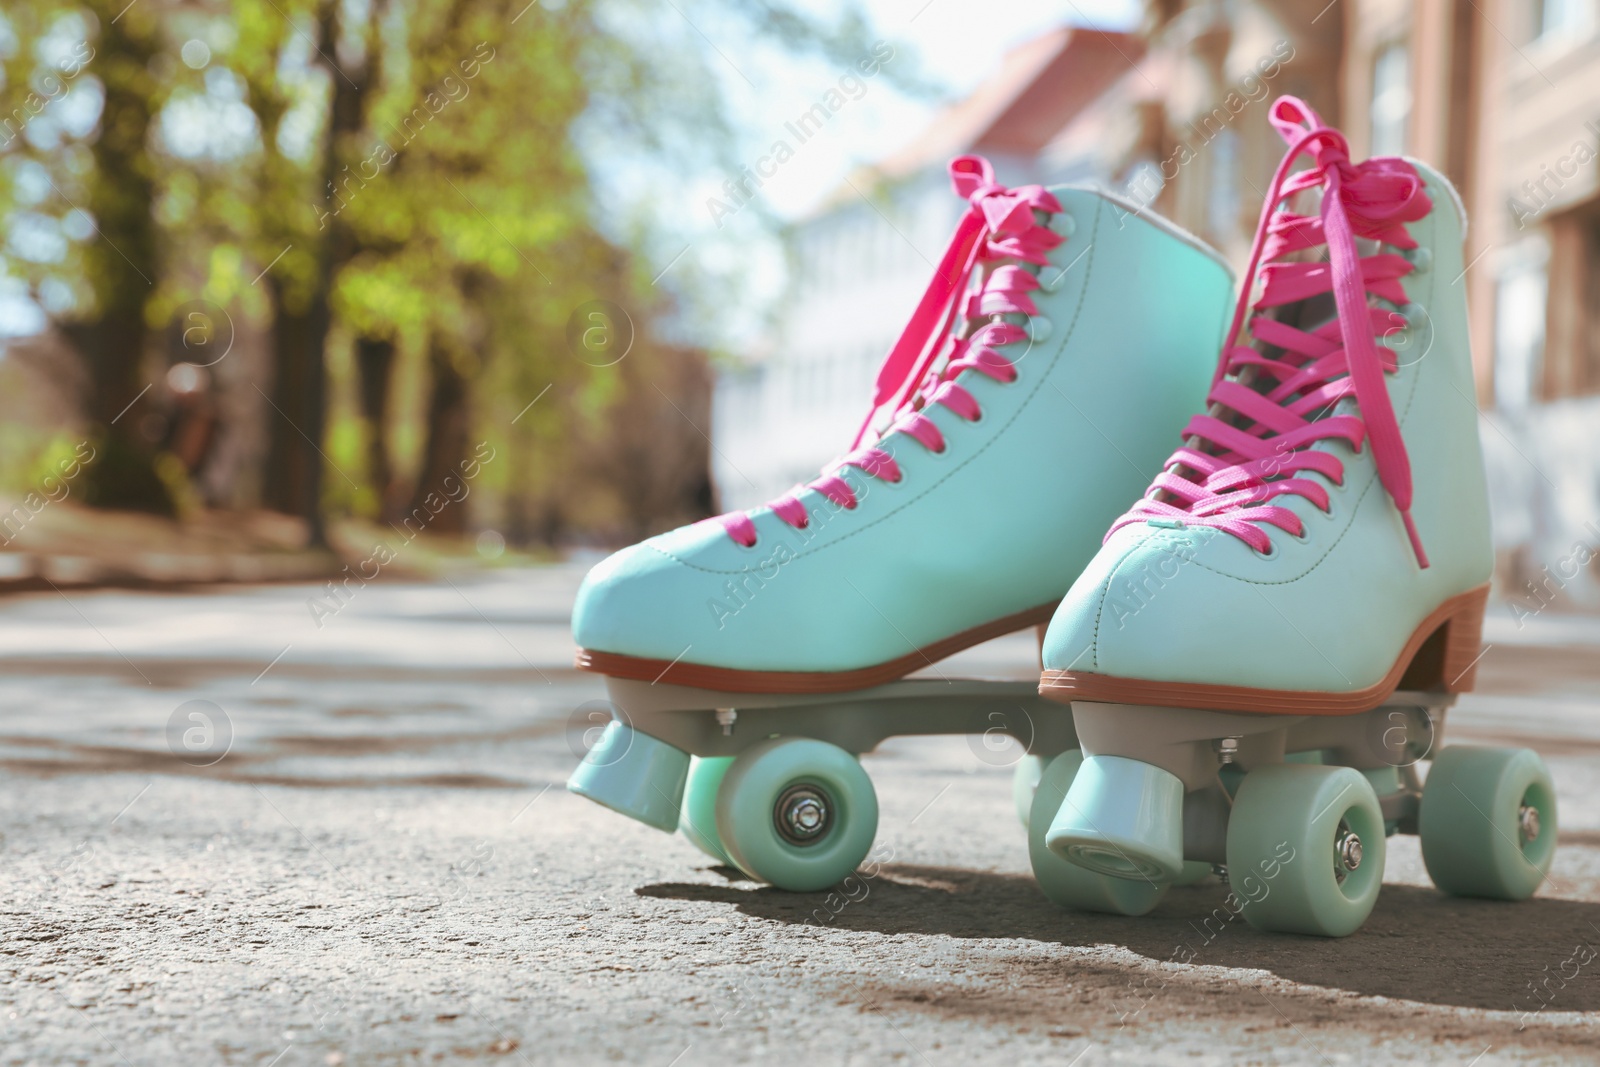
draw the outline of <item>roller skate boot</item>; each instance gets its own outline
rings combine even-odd
[[[1528,749],[1439,748],[1445,709],[1473,684],[1493,558],[1461,273],[1464,218],[1459,199],[1445,178],[1422,163],[1391,157],[1353,163],[1343,136],[1298,99],[1282,97],[1269,114],[1289,148],[1269,187],[1237,309],[1205,408],[1182,428],[1182,442],[1140,501],[1113,523],[1102,547],[1062,602],[1043,640],[1041,694],[1071,704],[1081,749],[1049,765],[1039,791],[1061,799],[1056,811],[1035,815],[1041,880],[1068,865],[1124,880],[1121,895],[1063,890],[1078,907],[1129,913],[1150,908],[1189,860],[1224,866],[1240,915],[1260,929],[1342,937],[1365,922],[1381,886],[1387,834],[1418,832],[1430,877],[1445,892],[1514,900],[1532,895],[1550,867],[1556,832],[1553,786],[1541,760]],[[1433,758],[1424,787],[1415,764]]]
[[[1230,305],[1231,275],[1219,256],[1192,237],[1102,192],[1076,188],[1002,187],[981,157],[962,157],[949,166],[953,187],[969,205],[910,322],[880,368],[869,411],[848,451],[813,481],[762,507],[725,515],[651,538],[599,563],[582,584],[572,616],[579,668],[606,676],[609,722],[568,783],[570,790],[661,830],[679,829],[710,856],[780,888],[809,891],[835,884],[865,857],[876,832],[878,802],[857,757],[891,735],[1011,733],[1034,755],[1022,764],[1019,789],[1028,795],[1039,758],[1074,746],[1070,713],[1039,697],[1035,683],[949,679],[932,666],[945,656],[999,635],[1044,624],[1097,546],[1102,532],[1168,450],[1151,427],[1177,418],[1202,400]],[[932,678],[905,677],[932,667]]]

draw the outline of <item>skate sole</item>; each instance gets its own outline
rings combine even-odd
[[[1458,693],[1471,690],[1481,649],[1482,624],[1489,588],[1488,584],[1446,600],[1417,627],[1386,676],[1372,687],[1345,692],[1267,689],[1197,683],[1143,680],[1068,670],[1043,670],[1039,688],[1041,696],[1063,703],[1084,701],[1291,715],[1351,715],[1381,707],[1398,689]]]
[[[1057,604],[1052,602],[992,621],[948,637],[900,658],[867,667],[833,672],[766,671],[724,668],[682,661],[651,659],[579,648],[574,661],[578,669],[621,679],[667,683],[686,687],[747,694],[784,694],[835,693],[866,689],[891,682],[957,652],[992,639],[1033,626],[1048,624]]]

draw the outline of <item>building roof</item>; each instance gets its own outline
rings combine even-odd
[[[996,70],[970,96],[943,109],[916,140],[884,159],[872,169],[884,177],[898,178],[966,152],[983,152],[1035,156],[1079,112],[1144,55],[1145,43],[1140,36],[1064,25],[1011,49]]]

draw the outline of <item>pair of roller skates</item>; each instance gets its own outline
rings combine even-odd
[[[1445,892],[1512,900],[1532,895],[1550,867],[1556,832],[1553,784],[1532,751],[1439,746],[1445,710],[1473,681],[1492,559],[1461,273],[1464,213],[1448,181],[1422,163],[1388,157],[1353,163],[1342,135],[1288,96],[1269,115],[1289,148],[1272,181],[1239,297],[1220,255],[1170,223],[1092,188],[1002,187],[976,156],[951,163],[953,187],[970,205],[911,320],[881,368],[869,413],[849,451],[814,481],[765,506],[659,535],[602,561],[585,580],[574,611],[579,667],[605,674],[614,718],[568,783],[571,790],[662,830],[679,829],[710,856],[782,889],[818,890],[839,882],[869,853],[878,820],[873,786],[856,758],[890,735],[1010,732],[1026,750],[1013,782],[1037,881],[1052,900],[1076,909],[1134,915],[1152,910],[1171,886],[1220,873],[1259,929],[1337,936],[1356,931],[1376,903],[1390,833],[1420,833],[1428,873]],[[948,679],[934,666],[942,657],[995,636],[1043,623],[1040,684]]]

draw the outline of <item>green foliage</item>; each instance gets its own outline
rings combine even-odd
[[[653,189],[707,169],[734,170],[739,120],[729,104],[731,40],[752,42],[740,61],[753,70],[773,51],[803,52],[848,65],[870,47],[865,25],[851,12],[831,27],[778,4],[701,0],[291,0],[237,0],[225,5],[178,5],[120,0],[7,0],[0,22],[0,268],[27,287],[57,326],[102,321],[109,307],[127,308],[150,332],[150,350],[119,354],[159,386],[166,366],[154,350],[196,300],[219,309],[260,347],[286,315],[308,317],[325,296],[330,408],[320,444],[336,469],[324,479],[324,500],[339,510],[376,517],[384,496],[369,463],[374,434],[402,471],[417,471],[429,444],[422,423],[435,382],[428,355],[442,353],[470,393],[471,442],[486,441],[507,458],[484,469],[483,492],[500,509],[519,499],[535,512],[588,514],[597,522],[619,521],[627,503],[584,482],[582,452],[607,449],[611,419],[668,417],[658,431],[693,440],[709,426],[685,426],[668,390],[705,388],[661,336],[678,335],[735,291],[731,277],[696,270],[693,255],[661,286],[653,273],[683,246],[684,227]],[[637,340],[626,368],[592,366],[569,348],[566,322],[582,304],[600,298],[625,307]],[[346,349],[364,338],[394,343],[387,419],[370,426],[359,405],[360,376]],[[187,508],[197,492],[181,469],[164,458],[152,469]],[[152,475],[120,444],[107,450],[124,477],[147,488]]]

